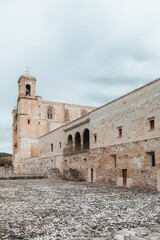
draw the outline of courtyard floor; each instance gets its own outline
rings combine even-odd
[[[42,179],[34,180],[0,180],[0,239],[18,240],[19,239],[49,240],[60,239],[85,239],[89,240],[93,239],[104,240],[138,240],[145,239],[156,240],[160,239],[160,193],[156,192],[123,188],[110,187],[106,185],[98,184],[79,183]]]

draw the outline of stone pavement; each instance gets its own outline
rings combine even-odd
[[[68,239],[79,240],[140,240],[145,239],[156,240],[160,240],[160,193],[156,192],[123,188],[110,187],[106,185],[68,182],[56,180],[38,179],[29,180],[0,180],[0,239],[15,240],[21,239],[48,240]]]

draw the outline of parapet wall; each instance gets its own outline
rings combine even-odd
[[[11,166],[4,167],[6,166],[4,166],[0,166],[0,174],[8,174],[13,173],[13,167]]]
[[[62,175],[63,172],[62,167],[62,163],[63,157],[61,156],[48,156],[44,157],[38,158],[33,158],[25,159],[24,170],[25,174],[32,174],[43,175],[47,174],[47,172],[51,169],[57,168]]]

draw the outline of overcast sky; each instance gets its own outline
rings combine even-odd
[[[160,0],[154,0],[50,0],[0,0],[0,97],[1,109],[0,132],[0,152],[12,152],[11,145],[12,110],[16,105],[18,88],[17,83],[19,76],[25,72],[27,66],[29,66],[31,75],[35,76],[37,80],[37,94],[47,100],[88,105],[99,106],[128,92],[150,81],[160,77]]]

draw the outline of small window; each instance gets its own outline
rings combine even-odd
[[[155,128],[155,121],[154,117],[152,118],[150,118],[149,121],[149,128],[150,130],[154,130]]]
[[[113,167],[116,168],[117,166],[117,158],[116,154],[112,154],[114,155],[111,155],[113,164]]]
[[[151,151],[153,152],[147,152],[147,153],[149,157],[150,165],[153,167],[155,167],[156,163],[155,158],[155,152]]]
[[[53,142],[51,145],[51,152],[53,152]]]
[[[30,119],[28,119],[28,124],[30,124]]]
[[[59,142],[59,146],[61,149],[61,142]]]
[[[93,134],[93,140],[95,144],[97,141],[97,134]]]
[[[122,136],[122,126],[120,127],[118,127],[118,137],[121,138]]]

